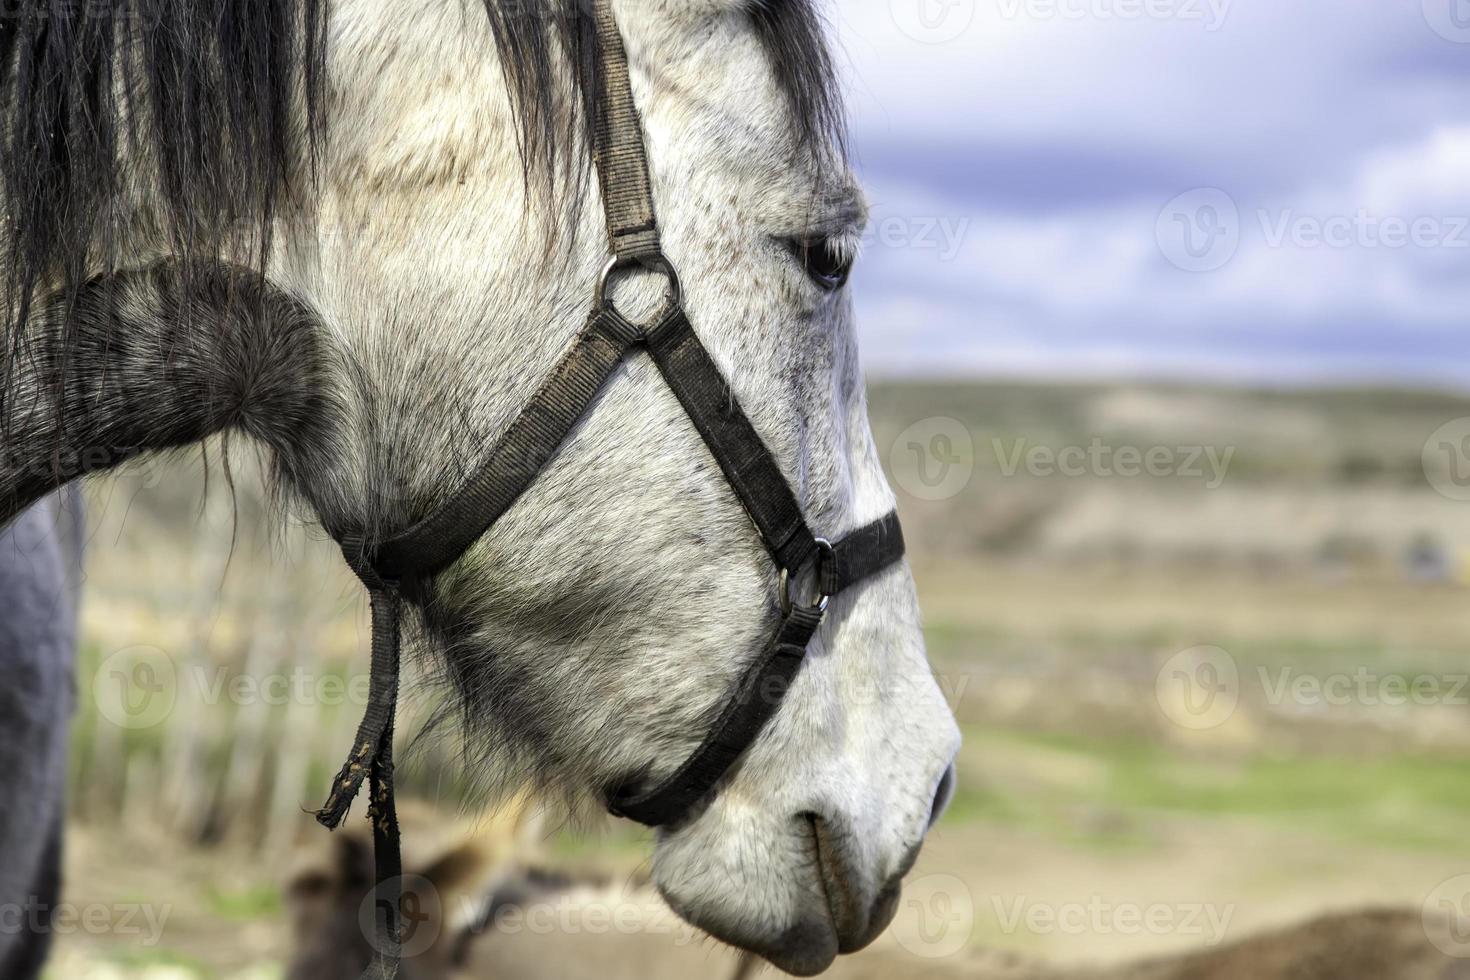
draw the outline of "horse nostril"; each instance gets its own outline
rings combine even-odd
[[[956,770],[953,762],[946,770],[942,777],[936,790],[928,826],[932,828],[942,815],[952,798],[956,783]]]

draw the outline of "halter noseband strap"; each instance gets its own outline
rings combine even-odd
[[[662,253],[643,134],[631,87],[628,58],[608,0],[593,4],[604,73],[602,95],[591,123],[612,258],[597,291],[597,303],[586,327],[465,487],[438,511],[399,534],[372,542],[351,534],[340,536],[345,558],[371,593],[373,614],[372,669],[369,705],[352,750],[318,819],[331,829],[340,824],[365,779],[370,779],[376,867],[376,955],[371,976],[395,977],[400,949],[400,859],[393,791],[392,744],[400,662],[400,582],[426,579],[461,558],[531,486],[624,360],[637,349],[647,353],[695,426],[756,527],[779,572],[780,628],[733,692],[696,751],[672,774],[653,786],[627,785],[609,792],[608,807],[615,814],[658,828],[676,823],[707,798],[775,715],[824,619],[830,598],[901,561],[905,549],[897,515],[892,513],[832,544],[814,535],[783,472],[741,408],[733,390],[689,324],[673,266]],[[609,278],[634,263],[665,274],[671,283],[671,300],[650,327],[629,322],[604,294]],[[814,565],[815,601],[801,604],[792,598],[795,579]]]

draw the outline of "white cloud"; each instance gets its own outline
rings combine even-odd
[[[860,83],[855,115],[859,150],[882,147],[885,166],[872,176],[876,215],[943,216],[964,232],[947,262],[931,249],[870,246],[859,280],[867,347],[883,351],[887,370],[1042,370],[1062,374],[1117,369],[1280,373],[1284,359],[1303,374],[1451,375],[1470,380],[1470,352],[1445,360],[1446,340],[1470,305],[1470,189],[1470,119],[1462,89],[1436,74],[1448,44],[1428,29],[1417,4],[1332,0],[1233,0],[1219,31],[1184,21],[1001,16],[1014,3],[1046,4],[1050,0],[993,0],[979,5],[970,32],[947,44],[923,45],[895,29],[889,1],[845,7],[839,19]],[[1195,187],[1219,185],[1239,208],[1240,247],[1224,267],[1210,273],[1185,273],[1168,262],[1154,229],[1165,202]],[[1056,150],[1056,170],[1038,175],[940,165],[923,155],[1005,145],[1039,146],[1037,168]],[[1098,147],[1144,178],[1112,182],[1076,163]],[[1070,191],[1096,185],[1097,195],[1036,195],[1050,183]]]
[[[1219,30],[1208,30],[1208,21],[1186,17],[1132,20],[1042,15],[1048,4],[1105,6],[1146,0],[871,0],[838,8],[839,36],[852,64],[855,119],[861,134],[969,132],[988,140],[1055,139],[1124,143],[1214,139],[1248,130],[1268,134],[1320,122],[1324,112],[1342,119],[1361,114],[1384,88],[1374,66],[1397,51],[1445,43],[1429,30],[1416,3],[1372,0],[1213,0],[1227,9]],[[923,44],[897,29],[893,9],[923,3],[973,5],[977,14],[969,29],[947,44]],[[1170,9],[1203,11],[1211,0],[1163,0]],[[1005,13],[1014,3],[1034,14],[1010,17]]]

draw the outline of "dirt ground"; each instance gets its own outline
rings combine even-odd
[[[1243,578],[1131,575],[974,565],[921,570],[934,665],[966,732],[957,798],[925,848],[894,924],[869,951],[840,961],[833,977],[998,977],[1033,960],[1063,967],[1116,965],[1143,957],[1206,950],[1325,913],[1386,906],[1413,911],[1466,899],[1470,841],[1462,834],[1470,793],[1465,711],[1452,703],[1307,705],[1274,702],[1256,685],[1241,683],[1239,708],[1224,724],[1203,731],[1180,726],[1158,694],[1159,665],[1175,650],[1209,641],[1229,650],[1243,678],[1282,666],[1318,675],[1368,668],[1386,677],[1427,672],[1447,679],[1469,658],[1459,628],[1466,606],[1456,592],[1392,586],[1349,588],[1306,581],[1274,586]],[[243,853],[234,843],[192,848],[146,825],[101,832],[95,822],[72,828],[67,900],[120,917],[136,905],[166,917],[156,935],[77,929],[61,938],[55,980],[253,980],[280,977],[287,942],[279,887],[287,856]],[[718,977],[735,962],[706,940],[669,950],[612,935],[554,936],[558,977],[649,975],[648,955]],[[561,840],[559,852],[628,874],[646,865],[647,847],[626,834],[608,839]],[[534,976],[530,965],[548,960],[545,943],[491,937],[484,975]]]
[[[1058,966],[1106,966],[1145,957],[1209,949],[1328,911],[1391,906],[1417,911],[1441,882],[1470,870],[1470,859],[1411,849],[1355,847],[1307,834],[1266,829],[1249,821],[1176,819],[1151,827],[1152,846],[1111,848],[1059,842],[1049,834],[973,821],[939,827],[913,875],[897,920],[869,951],[841,960],[831,976],[844,980],[877,977],[1004,976],[1007,970],[1032,960]],[[178,854],[162,840],[119,839],[79,829],[72,838],[68,900],[80,906],[123,910],[144,902],[164,918],[160,935],[87,934],[84,929],[60,939],[60,957],[50,975],[60,980],[195,980],[206,977],[252,980],[279,977],[287,939],[269,868],[221,853]],[[735,959],[704,939],[685,945],[610,933],[555,935],[553,952],[533,939],[488,939],[480,976],[547,976],[531,967],[555,957],[558,978],[670,975],[668,965],[697,966],[700,975],[716,977],[734,969]]]

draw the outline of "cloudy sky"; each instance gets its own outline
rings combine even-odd
[[[874,222],[856,284],[867,360],[873,373],[1180,376],[1252,381],[1384,381],[1470,384],[1470,0],[846,0],[833,15],[847,60],[858,158],[874,204]]]

